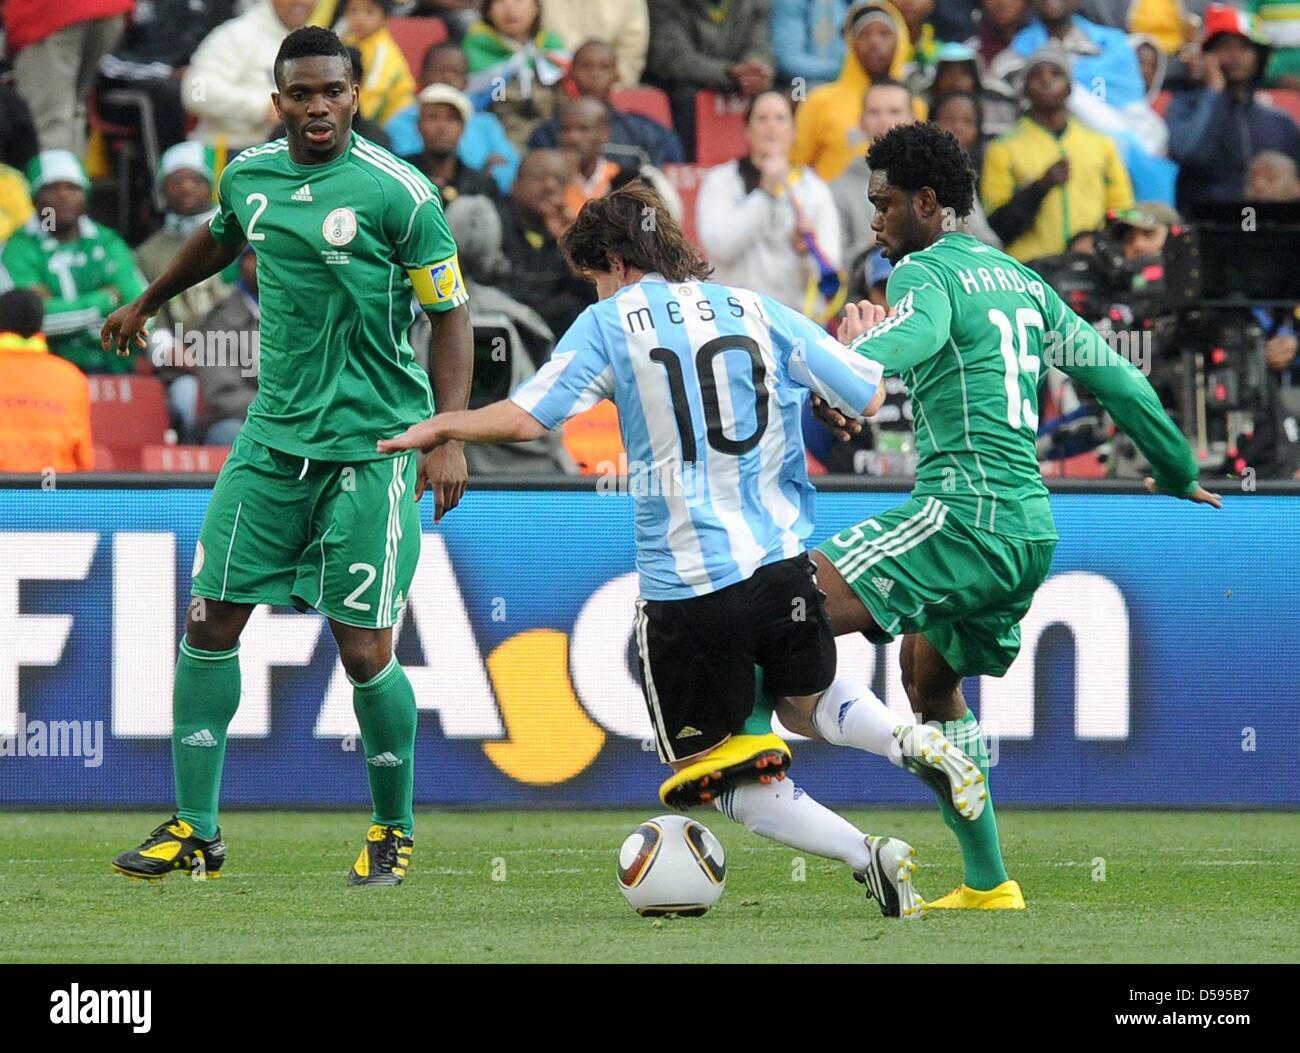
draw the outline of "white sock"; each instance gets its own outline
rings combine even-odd
[[[842,861],[857,873],[865,870],[870,861],[864,833],[842,817],[822,805],[788,779],[768,784],[746,782],[724,794],[714,803],[718,810],[754,833],[804,852]]]
[[[824,740],[834,745],[847,746],[889,758],[896,765],[901,767],[901,756],[891,734],[897,726],[915,721],[902,718],[887,707],[866,685],[848,678],[837,678],[823,694],[813,714],[813,725]]]

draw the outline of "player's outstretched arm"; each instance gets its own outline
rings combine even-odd
[[[1053,329],[1067,353],[1058,354],[1051,363],[1091,391],[1121,430],[1131,438],[1152,467],[1154,475],[1144,480],[1149,493],[1169,495],[1221,509],[1221,499],[1198,484],[1198,466],[1187,440],[1165,411],[1154,389],[1138,369],[1106,344],[1095,330],[1061,302],[1057,322]]]
[[[377,450],[382,454],[414,449],[430,452],[451,441],[493,443],[530,441],[543,435],[548,430],[535,418],[508,398],[479,409],[442,412],[427,420],[412,426],[400,435],[377,442]]]
[[[144,332],[147,321],[164,305],[175,296],[222,270],[242,252],[244,241],[226,245],[213,237],[207,224],[203,224],[186,239],[171,264],[139,297],[110,314],[101,330],[101,345],[106,352],[113,346],[119,356],[130,355],[132,341],[142,348],[148,346]]]

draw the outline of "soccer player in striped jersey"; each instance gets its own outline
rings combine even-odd
[[[184,244],[172,265],[135,301],[109,316],[101,340],[121,353],[141,337],[148,318],[171,297],[229,265],[247,244],[256,251],[260,294],[259,390],[214,489],[195,551],[190,609],[175,675],[172,748],[178,803],[177,814],[112,864],[120,873],[148,879],[195,867],[215,876],[226,858],[216,816],[226,736],[240,699],[239,638],[257,603],[313,608],[326,616],[353,689],[373,803],[372,820],[348,880],[355,885],[396,885],[405,878],[413,849],[413,758],[418,713],[411,685],[393,653],[393,631],[417,564],[420,542],[419,496],[426,487],[435,493],[435,519],[457,504],[468,477],[463,452],[455,443],[423,458],[376,453],[376,438],[430,416],[435,392],[439,411],[462,409],[469,399],[473,337],[455,250],[436,189],[416,169],[351,131],[358,95],[347,50],[332,32],[308,26],[286,37],[275,61],[276,103],[287,137],[242,152],[220,175],[217,214]],[[432,388],[406,337],[419,303],[433,326]]]
[[[976,759],[987,777],[987,755],[978,721],[965,705],[961,685],[963,676],[1003,676],[1020,649],[1019,623],[1048,572],[1058,536],[1036,454],[1037,394],[1042,367],[1053,364],[1090,390],[1153,466],[1146,489],[1218,508],[1221,499],[1199,486],[1191,449],[1138,369],[1108,346],[1034,271],[958,229],[974,202],[974,172],[955,138],[931,124],[898,127],[875,141],[868,157],[876,239],[894,265],[887,291],[891,314],[852,343],[853,350],[906,382],[914,409],[919,462],[911,501],[833,535],[813,555],[835,633],[860,632],[878,643],[902,635],[902,678],[913,709]],[[962,847],[964,884],[928,906],[943,909],[1020,909],[1025,905],[1021,888],[1005,871],[991,799],[975,821],[965,822],[940,784],[940,808]],[[800,699],[777,710],[787,727],[833,743],[874,752],[874,711]],[[857,427],[831,406],[818,411],[845,438]]]
[[[774,694],[815,706],[835,681],[835,648],[804,541],[812,526],[813,492],[807,478],[799,415],[810,390],[855,419],[881,402],[880,365],[848,351],[815,324],[764,295],[707,281],[709,272],[652,190],[638,182],[586,205],[560,243],[574,269],[594,281],[599,298],[559,340],[551,360],[508,399],[476,411],[440,415],[379,446],[379,450],[435,449],[445,441],[528,441],[607,397],[616,403],[630,470],[648,483],[634,491],[640,597],[636,625],[643,686],[661,757],[676,769],[660,790],[664,803],[679,807],[710,803],[751,829],[805,851],[841,859],[863,880],[888,916],[919,917],[923,906],[910,885],[911,848],[895,838],[870,838],[781,778],[791,757],[787,745],[771,731],[771,709],[756,710],[755,665]],[[973,763],[928,729],[922,738],[955,788],[978,775]],[[888,751],[900,721],[877,700],[870,699]],[[866,326],[856,306],[849,312],[859,331]]]

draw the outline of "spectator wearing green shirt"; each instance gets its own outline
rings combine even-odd
[[[86,373],[120,373],[133,371],[134,359],[102,351],[99,332],[107,315],[121,304],[137,297],[147,285],[126,244],[117,233],[86,216],[86,193],[90,184],[76,156],[69,151],[55,150],[40,153],[29,166],[27,173],[36,212],[0,251],[0,293],[10,288],[31,288],[44,298],[45,330],[52,352],[74,363]]]

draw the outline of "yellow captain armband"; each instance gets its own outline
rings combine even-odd
[[[412,269],[407,272],[420,305],[426,309],[451,308],[468,302],[468,296],[459,265],[457,255],[423,267]]]

